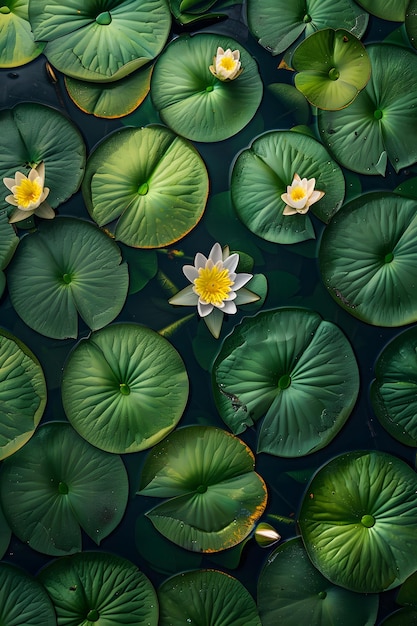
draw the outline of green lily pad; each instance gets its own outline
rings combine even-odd
[[[19,626],[23,624],[26,626],[56,626],[57,623],[54,609],[51,601],[43,586],[31,576],[15,566],[8,563],[1,562],[0,565],[0,622],[9,626]]]
[[[68,76],[82,80],[102,82],[108,82],[125,77],[155,58],[164,46],[170,31],[171,16],[165,0],[83,0],[82,6],[77,0],[66,0],[64,6],[60,0],[37,0],[29,4],[29,17],[36,41],[47,42],[44,52],[51,64]]]
[[[145,462],[141,478],[139,495],[169,498],[168,500],[154,507],[147,515],[157,530],[176,544],[196,552],[217,552],[235,546],[248,536],[265,509],[267,496],[265,482],[254,470],[254,455],[242,441],[223,430],[207,426],[189,426],[175,431],[151,450]]]
[[[363,595],[346,590],[331,583],[313,566],[304,548],[300,538],[294,538],[282,544],[269,555],[268,560],[261,572],[258,582],[258,605],[263,626],[275,626],[280,623],[289,626],[298,626],[303,623],[318,626],[353,626],[375,626],[378,609],[378,595]]]
[[[149,626],[158,626],[158,604],[156,592],[148,579],[133,563],[121,557],[103,552],[84,552],[84,553],[60,558],[45,567],[38,576],[50,596],[56,611],[58,624],[71,624],[71,626],[84,626],[95,623],[105,626],[114,626],[118,624],[135,626],[139,624],[145,624]]]
[[[416,569],[417,547],[415,540],[417,529],[417,507],[416,474],[406,463],[391,455],[377,451],[355,451],[337,457],[328,463],[315,475],[307,488],[300,512],[298,523],[307,552],[314,566],[333,583],[356,592],[375,593],[395,587],[403,582]]]
[[[164,123],[177,133],[194,141],[207,142],[221,141],[234,135],[244,128],[254,116],[262,99],[263,87],[256,62],[245,48],[236,41],[224,36],[205,33],[200,33],[193,36],[181,36],[171,42],[157,60],[151,80],[151,97]],[[240,56],[243,72],[235,79],[228,81],[222,81],[213,76],[209,69],[218,48],[240,50]]]
[[[379,356],[376,364],[375,379],[371,386],[371,400],[373,408],[379,420],[384,427],[393,437],[406,445],[417,447],[417,328],[414,327],[402,333],[389,343]]]
[[[129,270],[129,286],[128,295],[136,293],[145,287],[148,283],[156,274],[158,270],[158,262],[156,250],[143,250],[129,247],[122,244],[118,244],[122,252],[123,260],[127,262]]]
[[[47,200],[48,204],[54,208],[65,201],[78,190],[84,173],[85,159],[85,145],[82,137],[75,125],[59,112],[51,107],[35,103],[21,103],[10,109],[0,110],[0,180],[5,177],[14,177],[17,170],[27,175],[31,167],[35,167],[43,161],[45,166],[45,184],[50,190]],[[0,210],[12,208],[5,200],[5,195],[0,194]]]
[[[329,27],[346,29],[359,38],[364,34],[368,21],[368,14],[359,8],[356,3],[351,0],[290,0],[248,0],[248,19],[249,27],[254,37],[258,38],[258,43],[274,55],[281,53],[289,47],[301,35],[308,36],[317,31]]]
[[[296,125],[307,125],[310,118],[311,109],[305,97],[292,85],[284,83],[275,83],[268,85],[268,90],[274,97],[277,110],[277,121],[283,122],[283,117],[286,124],[290,128]]]
[[[70,422],[82,437],[98,448],[111,452],[124,453],[136,452],[153,446],[169,433],[179,421],[187,403],[189,386],[187,374],[181,357],[168,341],[154,331],[136,324],[126,323],[109,326],[81,341],[71,353],[64,367],[62,383],[62,398],[65,412]]]
[[[403,608],[399,610],[392,613],[380,623],[380,626],[417,626],[417,610],[410,608]]]
[[[409,41],[414,48],[417,48],[417,0],[410,0],[408,4],[407,9],[405,15],[405,27],[408,38]]]
[[[356,0],[358,4],[366,9],[371,14],[385,20],[403,22],[405,18],[406,10],[410,0]]]
[[[400,589],[397,596],[396,602],[400,605],[405,607],[409,606],[413,607],[417,610],[417,571],[405,580]]]
[[[123,128],[102,141],[89,158],[82,188],[84,199],[91,217],[102,227],[118,219],[114,230],[116,239],[132,247],[151,248],[167,246],[185,236],[200,220],[204,211],[208,193],[208,175],[204,163],[196,149],[188,142],[163,126],[151,126],[144,128]]]
[[[14,534],[33,549],[46,554],[58,556],[81,551],[81,528],[98,545],[119,523],[123,517],[128,497],[128,482],[126,470],[120,457],[101,451],[84,441],[73,429],[70,424],[62,422],[49,422],[40,428],[25,446],[4,462],[0,476],[0,495],[5,516]]]
[[[160,607],[160,626],[181,626],[186,623],[201,624],[202,616],[205,623],[211,626],[262,626],[255,603],[251,595],[237,579],[220,571],[212,570],[200,570],[182,573],[168,579],[158,588],[158,596]]]
[[[231,186],[232,199],[238,216],[248,229],[263,239],[277,243],[290,244],[314,238],[314,231],[309,214],[284,215],[285,202],[281,198],[281,194],[287,191],[287,186],[291,185],[296,172],[301,178],[316,179],[315,188],[326,193],[321,200],[311,206],[311,212],[325,223],[338,211],[343,202],[345,191],[345,183],[342,171],[330,157],[326,149],[316,140],[303,134],[289,131],[273,131],[264,134],[255,140],[249,148],[240,153],[235,162],[232,173]]]
[[[258,451],[285,457],[296,457],[309,454],[326,446],[342,428],[355,404],[359,388],[359,377],[357,364],[351,346],[344,335],[334,324],[322,320],[319,314],[313,311],[294,307],[271,310],[243,320],[225,340],[213,366],[212,375],[214,398],[222,419],[235,434],[239,434],[254,423],[263,418],[258,438]]]
[[[10,543],[12,533],[4,515],[3,510],[0,505],[0,558],[3,558]]]
[[[339,111],[320,111],[318,118],[320,137],[338,162],[347,168],[363,174],[385,175],[388,158],[396,172],[417,161],[417,58],[414,52],[405,48],[389,44],[371,44],[366,49],[371,61],[372,71],[370,81],[350,106]]]
[[[179,24],[186,25],[199,21],[219,18],[228,16],[217,13],[207,13],[217,2],[217,0],[168,0],[171,11],[175,19]],[[238,4],[240,0],[233,0],[233,4]],[[221,7],[223,10],[225,2],[220,2]]]
[[[0,299],[2,295],[6,284],[6,278],[3,270],[6,268],[12,257],[19,242],[19,239],[16,234],[15,230],[11,224],[9,224],[6,210],[0,210]]]
[[[83,111],[97,117],[109,119],[123,117],[135,110],[143,101],[149,92],[152,66],[135,72],[119,81],[107,83],[94,83],[78,80],[65,75],[65,85],[72,101]]]
[[[322,109],[332,110],[344,108],[352,102],[368,82],[371,72],[371,63],[364,46],[353,34],[346,30],[328,28],[317,31],[305,39],[296,49],[292,57],[292,64],[297,73],[295,77],[295,85],[304,95],[310,103]]]
[[[69,337],[76,338],[78,333],[78,313],[92,330],[99,329],[112,321],[120,312],[126,299],[128,288],[128,266],[121,262],[121,254],[117,245],[94,225],[83,220],[63,217],[41,224],[36,232],[22,238],[8,270],[8,288],[13,307],[26,324],[34,330],[48,337],[60,339]]]
[[[32,436],[41,419],[45,409],[47,398],[47,392],[45,378],[40,364],[36,357],[21,341],[4,330],[0,328],[0,460],[12,455],[25,444]]]
[[[0,67],[5,68],[21,66],[31,61],[41,54],[44,47],[43,43],[35,42],[34,38],[28,18],[28,6],[29,0],[9,0],[0,7]]]
[[[325,229],[319,251],[320,269],[324,285],[338,304],[354,316],[370,324],[391,327],[400,326],[417,321],[417,292],[415,288],[417,260],[417,219],[414,200],[389,193],[374,193],[363,195],[344,206]]]

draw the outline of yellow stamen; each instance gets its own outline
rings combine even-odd
[[[230,278],[228,269],[219,269],[216,265],[211,268],[205,267],[199,269],[199,276],[194,280],[195,292],[204,302],[214,305],[220,305],[228,296],[234,283]]]
[[[36,180],[32,181],[26,178],[21,181],[21,182],[16,188],[14,195],[17,202],[20,207],[25,208],[29,207],[31,203],[35,203],[39,201],[42,193],[42,188]]]
[[[226,71],[230,71],[234,69],[236,62],[233,58],[227,57],[222,57],[220,61],[220,66],[226,70]]]
[[[294,188],[290,191],[290,196],[293,201],[298,201],[306,197],[306,193],[304,189],[302,187],[298,186]]]

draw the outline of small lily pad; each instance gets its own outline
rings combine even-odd
[[[5,68],[21,66],[31,61],[41,54],[45,44],[39,42],[35,42],[28,17],[28,6],[29,0],[9,0],[0,7],[0,67]]]
[[[0,565],[0,622],[9,626],[16,626],[23,624],[26,626],[56,626],[57,623],[54,609],[51,601],[44,587],[36,580],[31,576],[15,566],[8,563],[2,562]]]

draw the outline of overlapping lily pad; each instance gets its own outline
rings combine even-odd
[[[208,192],[208,175],[203,161],[197,151],[190,143],[167,128],[157,125],[144,128],[124,128],[107,137],[90,156],[82,188],[88,211],[99,226],[108,225],[116,219],[118,223],[113,227],[116,239],[132,247],[151,248],[166,246],[185,236],[199,221],[204,211]]]
[[[403,461],[391,455],[377,451],[354,451],[337,457],[325,465],[313,478],[307,488],[300,512],[298,521],[305,547],[315,567],[333,583],[356,592],[374,593],[390,589],[400,584],[414,571],[417,557],[417,546],[415,539],[417,528],[417,512],[416,473]]]
[[[293,0],[289,2],[285,0],[248,0],[248,21],[251,32],[258,39],[258,43],[274,55],[281,53],[285,50],[302,35],[308,36],[317,31],[329,27],[346,29],[359,38],[364,34],[368,21],[368,14],[359,8],[356,3],[351,0]]]
[[[151,82],[151,95],[155,106],[164,122],[177,133],[194,141],[207,142],[221,141],[234,135],[244,128],[254,116],[262,99],[263,87],[256,62],[243,46],[233,39],[223,36],[205,33],[201,33],[193,36],[181,36],[169,44],[156,62]],[[228,81],[222,81],[213,76],[209,69],[218,48],[239,50],[243,71],[238,78]]]
[[[258,438],[258,451],[285,457],[294,457],[306,455],[326,446],[340,430],[347,419],[355,403],[359,387],[359,374],[354,354],[348,341],[339,328],[330,322],[323,321],[319,314],[311,310],[298,308],[283,308],[261,313],[252,318],[245,318],[225,340],[213,366],[212,373],[213,388],[215,401],[222,418],[235,434],[239,434],[254,423],[263,418]]]
[[[49,337],[61,339],[71,337],[76,338],[78,333],[78,313],[92,330],[99,329],[112,321],[120,312],[126,299],[128,288],[128,266],[121,262],[121,252],[114,242],[92,224],[83,220],[62,217],[41,224],[36,232],[26,235],[21,241],[8,270],[8,287],[13,307],[26,324],[36,331]]]
[[[155,528],[173,542],[189,550],[197,552],[217,552],[236,545],[247,537],[265,509],[267,496],[265,482],[254,470],[254,457],[251,451],[241,440],[218,428],[206,426],[191,426],[177,430],[153,448],[145,462],[140,483],[139,495],[170,498],[147,513]]]
[[[366,9],[370,13],[382,19],[387,20],[402,22],[404,21],[407,7],[409,3],[409,0],[357,0],[358,4]]]
[[[374,626],[378,610],[378,595],[361,595],[332,584],[313,566],[299,537],[283,543],[270,554],[258,580],[258,605],[263,626],[276,626],[281,623],[287,626],[298,626],[303,623],[318,626],[353,626]]]
[[[272,131],[259,136],[249,148],[240,153],[234,165],[231,182],[232,197],[239,219],[254,233],[265,240],[279,243],[290,244],[314,238],[314,230],[309,214],[283,215],[285,203],[280,197],[292,183],[295,172],[302,178],[316,178],[315,188],[325,192],[324,197],[311,207],[311,211],[324,222],[328,222],[333,214],[337,212],[343,201],[345,190],[345,181],[341,170],[321,144],[310,136],[290,131]]]
[[[18,626],[21,624],[27,626],[56,626],[57,623],[54,609],[51,601],[43,586],[37,581],[22,570],[8,563],[2,562],[0,565],[0,622],[9,626]]]
[[[6,279],[4,271],[10,261],[19,242],[19,240],[13,227],[8,221],[7,210],[0,210],[0,299],[2,295],[6,284]]]
[[[370,81],[350,106],[339,111],[320,111],[318,119],[320,133],[323,141],[338,162],[349,169],[364,174],[376,174],[385,175],[388,159],[397,171],[417,161],[417,58],[414,52],[402,47],[390,44],[373,44],[366,47],[371,63],[372,69]]]
[[[46,405],[47,395],[46,383],[40,363],[32,352],[19,340],[4,330],[0,328],[0,459],[10,456],[23,446],[30,439],[41,419]]]
[[[69,198],[79,187],[84,172],[85,160],[85,145],[82,137],[75,125],[59,112],[51,107],[35,103],[21,103],[10,109],[0,110],[0,180],[4,177],[14,177],[17,170],[27,175],[31,167],[35,167],[43,161],[45,168],[45,186],[51,189],[47,201],[54,208]],[[4,199],[6,194],[0,194],[0,209],[13,209]]]
[[[38,577],[45,587],[54,604],[59,624],[69,624],[79,626],[95,623],[105,626],[112,626],[119,624],[135,626],[139,624],[150,626],[158,626],[158,602],[156,592],[148,579],[133,563],[121,557],[103,552],[85,552],[55,560],[40,572]]]
[[[414,200],[386,192],[366,194],[349,203],[334,217],[326,228],[322,238],[319,255],[321,273],[324,284],[338,304],[354,316],[372,325],[393,327],[407,324],[417,321],[417,292],[416,288],[417,270],[417,219]]]
[[[35,43],[34,38],[28,18],[28,6],[29,0],[9,0],[0,7],[0,67],[5,68],[20,66],[29,62],[39,56],[44,48],[44,44],[39,42]]]
[[[50,63],[65,74],[81,80],[107,82],[120,79],[152,60],[161,50],[165,43],[169,33],[171,22],[171,16],[165,0],[83,0],[82,6],[77,0],[66,0],[64,6],[60,0],[37,0],[29,3],[29,17],[36,41],[47,42],[44,52]]]
[[[255,603],[251,595],[237,579],[220,571],[212,570],[199,570],[182,573],[168,579],[158,588],[158,597],[160,605],[160,626],[181,626],[186,623],[199,624],[203,617],[206,624],[213,626],[262,626]]]
[[[182,358],[169,342],[154,331],[136,324],[125,323],[109,326],[81,341],[70,355],[64,369],[62,384],[62,396],[64,408],[68,418],[80,435],[95,446],[106,451],[121,453],[136,452],[153,446],[169,433],[179,421],[185,408],[188,397],[188,378]]]
[[[0,496],[5,516],[14,534],[35,550],[51,555],[59,556],[81,551],[81,528],[98,545],[122,520],[128,497],[128,482],[126,470],[120,457],[101,451],[90,445],[79,436],[68,423],[54,422],[41,426],[25,446],[4,462],[0,476]]]

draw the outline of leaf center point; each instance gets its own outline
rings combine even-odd
[[[329,70],[328,75],[329,79],[334,81],[338,80],[340,76],[340,72],[335,68],[334,67]]]
[[[288,374],[284,374],[279,378],[278,382],[278,386],[280,390],[283,390],[288,388],[291,384],[291,378]]]
[[[125,383],[120,383],[119,388],[121,394],[124,395],[128,395],[130,394],[130,390],[129,386]]]
[[[363,515],[361,519],[361,524],[367,528],[369,528],[373,527],[375,523],[375,519],[372,515],[366,514],[367,515]]]
[[[95,19],[96,23],[100,25],[108,25],[112,22],[112,18],[110,12],[106,11],[105,12],[101,12]]]
[[[68,485],[64,482],[60,481],[58,485],[58,490],[59,494],[63,495],[67,495],[69,491]]]

